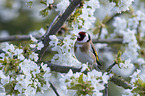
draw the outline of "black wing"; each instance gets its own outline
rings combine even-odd
[[[93,44],[91,47],[92,50],[94,55],[95,55],[97,64],[101,66],[101,62],[100,64],[99,59],[97,52],[93,47]]]

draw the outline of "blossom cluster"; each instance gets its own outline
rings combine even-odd
[[[135,61],[139,55],[138,51],[140,48],[140,47],[137,42],[137,37],[136,39],[137,31],[139,30],[136,30],[139,24],[140,20],[140,18],[141,20],[143,15],[144,17],[143,13],[139,12],[140,13],[139,15],[137,10],[136,15],[137,15],[136,17],[128,18],[128,20],[127,20],[124,18],[119,17],[115,17],[115,22],[114,20],[113,26],[115,27],[114,32],[115,33],[111,34],[112,37],[121,36],[123,37],[123,42],[124,44],[128,43],[127,44],[125,47],[125,52],[123,54],[122,58],[123,58],[126,59],[124,58],[128,59],[130,58],[134,63]],[[140,34],[143,34],[138,38],[142,38],[144,35],[144,30],[141,30],[142,29],[142,26],[139,26],[139,27],[141,31],[140,30]],[[142,23],[144,22],[143,20]]]
[[[99,2],[98,0],[88,0],[90,1],[85,1],[82,9],[80,10],[82,10],[80,15],[79,15],[77,19],[78,21],[78,25],[82,27],[82,29],[87,30],[93,27],[93,23],[95,22],[96,18],[94,16],[95,9],[100,7]]]
[[[73,46],[75,42],[75,38],[71,35],[67,35],[63,40],[58,39],[55,35],[51,35],[49,36],[51,40],[49,43],[52,48],[52,51],[56,51],[58,53],[56,54],[55,54],[51,60],[51,63],[57,64],[61,64],[69,66],[80,66],[81,63],[77,60],[74,56]]]
[[[131,78],[130,84],[131,83],[133,88],[131,89],[126,89],[124,93],[123,92],[124,95],[122,96],[135,96],[133,95],[139,96],[143,96],[144,94],[145,89],[144,91],[145,83],[145,78],[144,71],[145,73],[144,69],[144,67],[142,70],[138,70],[138,69],[130,76]]]
[[[144,50],[144,47],[143,49],[141,44],[139,47],[139,44],[140,40],[144,39],[145,35],[145,31],[143,27],[145,20],[144,21],[145,16],[144,12],[138,10],[134,13],[133,17],[125,17],[127,18],[121,17],[115,17],[115,21],[113,23],[114,28],[114,33],[110,36],[114,38],[118,37],[122,37],[124,45],[122,45],[122,49],[124,49],[124,53],[122,55],[123,60],[125,60],[124,63],[121,63],[119,64],[121,68],[135,68],[132,66],[138,66],[137,73],[136,71],[130,76],[131,80],[130,82],[132,86],[132,89],[126,89],[123,96],[141,96],[145,94],[143,93],[145,90],[143,89],[145,86],[144,87],[145,82],[144,77],[144,69],[145,61],[143,57],[139,54],[140,50]]]
[[[48,89],[50,87],[49,83],[49,79],[51,75],[50,70],[50,68],[46,66],[48,65],[42,63],[41,66],[41,67],[37,65],[38,55],[37,53],[31,51],[33,47],[32,46],[32,44],[26,45],[23,49],[21,45],[18,46],[20,47],[14,46],[16,45],[6,43],[6,47],[4,48],[3,49],[4,53],[1,53],[0,56],[0,90],[1,90],[0,94],[3,95],[18,95],[35,96],[38,92],[43,93],[43,91]],[[31,39],[33,42],[33,46],[35,45],[35,47],[39,50],[45,45],[37,43],[36,42],[37,40],[33,37],[31,35]]]
[[[65,89],[66,93],[71,90],[75,91],[74,92],[74,95],[82,96],[80,95],[91,96],[89,95],[94,96],[101,96],[104,94],[101,91],[105,89],[104,85],[108,83],[109,75],[108,77],[107,73],[97,72],[99,71],[93,70],[87,73],[87,75],[83,73],[79,72],[73,74],[72,70],[70,70],[67,74],[63,75],[62,74],[62,78],[60,78],[60,86],[64,91]]]
[[[129,10],[129,8],[134,0],[113,0],[116,1],[115,4],[116,2],[116,6],[112,9],[114,12],[121,13],[123,11]],[[118,1],[119,2],[117,2],[117,1]]]

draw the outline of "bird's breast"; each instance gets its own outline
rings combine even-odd
[[[87,63],[88,61],[89,64],[93,64],[94,63],[94,59],[95,58],[91,57],[91,53],[84,51],[82,51],[82,47],[84,46],[80,45],[77,44],[75,50],[75,55],[78,60],[83,63]]]

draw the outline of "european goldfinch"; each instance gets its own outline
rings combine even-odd
[[[77,39],[74,45],[74,52],[76,57],[79,61],[83,63],[87,63],[87,61],[89,65],[94,65],[94,63],[96,68],[96,66],[99,67],[96,65],[101,65],[99,62],[99,60],[98,55],[93,43],[92,42],[91,38],[89,34],[85,32],[79,32],[77,38]]]

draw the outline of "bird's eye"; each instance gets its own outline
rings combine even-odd
[[[84,38],[86,35],[85,33],[79,33],[80,37]]]
[[[83,37],[83,38],[87,35],[82,34],[81,37]]]

